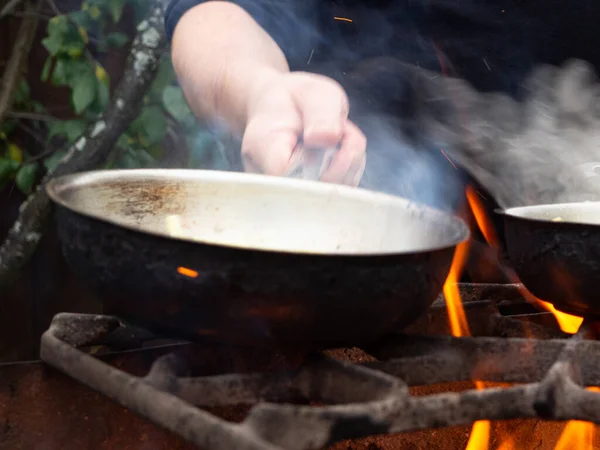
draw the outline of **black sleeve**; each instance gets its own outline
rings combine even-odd
[[[315,15],[315,0],[230,0],[245,9],[274,40],[282,50],[287,58],[290,65],[294,66],[306,60],[315,44],[318,36],[317,25],[317,19]],[[171,40],[175,27],[185,12],[195,6],[204,2],[206,0],[171,0],[165,14],[165,28],[169,40]]]

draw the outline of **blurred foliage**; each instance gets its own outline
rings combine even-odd
[[[13,180],[22,193],[29,193],[43,173],[54,168],[64,156],[68,148],[103,112],[111,100],[111,79],[101,62],[113,51],[127,52],[133,38],[119,30],[125,7],[132,8],[137,23],[142,20],[152,3],[127,0],[85,0],[79,10],[53,17],[47,23],[46,35],[42,42],[48,53],[40,78],[44,82],[68,88],[74,117],[65,121],[48,115],[44,107],[33,99],[26,81],[22,80],[16,93],[13,111],[17,111],[0,125],[0,190]],[[139,115],[120,138],[105,168],[158,167],[165,156],[166,142],[186,146],[184,167],[222,169],[226,167],[221,145],[211,132],[193,116],[176,81],[168,53],[163,58],[158,74],[150,90],[143,99],[143,107]],[[19,129],[25,129],[24,123],[43,149],[33,153],[21,148],[13,138]],[[62,150],[48,152],[49,147]]]

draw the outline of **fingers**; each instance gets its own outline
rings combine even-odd
[[[304,127],[303,136],[304,145],[311,147],[322,147],[341,146],[340,150],[334,157],[328,169],[323,174],[320,180],[328,182],[347,184],[355,186],[359,184],[365,169],[366,159],[366,137],[352,122],[348,121],[349,107],[348,97],[342,87],[333,80],[323,78],[309,89],[299,89],[294,97],[299,109]]]
[[[290,78],[266,91],[255,103],[252,109],[251,118],[246,127],[242,144],[242,154],[245,171],[283,176],[289,168],[293,151],[301,137],[303,146],[320,148],[333,147],[340,148],[321,177],[322,181],[352,185],[358,185],[365,169],[366,159],[366,138],[356,125],[348,120],[349,104],[346,94],[341,86],[332,79],[311,74],[290,74]]]
[[[285,125],[279,126],[271,129],[271,125],[260,119],[252,121],[247,126],[242,143],[242,155],[245,170],[249,172],[262,173],[279,176],[284,174],[288,167],[292,153],[297,143],[299,133],[301,129],[301,122],[298,116],[287,118]]]
[[[304,144],[311,147],[325,147],[338,145],[344,135],[344,126],[348,116],[349,108],[348,99],[343,89],[334,81],[323,77],[320,81],[304,88],[295,89],[294,100],[300,112],[304,126],[303,137]]]
[[[355,186],[359,184],[365,169],[366,163],[366,149],[367,141],[365,136],[356,125],[346,120],[342,139],[340,149],[333,158],[329,167],[323,174],[321,180],[327,182],[345,184]]]

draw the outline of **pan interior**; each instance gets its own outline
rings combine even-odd
[[[411,253],[453,246],[468,238],[468,229],[460,219],[410,202],[405,199],[350,187],[259,175],[212,171],[168,169],[140,169],[90,172],[58,178],[47,185],[48,193],[55,202],[78,213],[141,232],[191,241],[238,248],[297,253],[355,255]]]
[[[551,204],[509,208],[504,213],[509,216],[548,222],[557,222],[573,223],[593,225],[600,225],[600,202],[578,202],[574,203]]]

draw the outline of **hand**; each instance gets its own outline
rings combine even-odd
[[[339,146],[339,150],[321,177],[321,181],[358,186],[365,168],[366,158],[366,139],[363,133],[348,119],[349,107],[348,99],[342,87],[332,79],[320,75],[296,72],[270,76],[255,89],[249,101],[246,126],[242,143],[242,155],[246,171],[283,176],[289,167],[292,153],[301,137],[305,146],[314,147],[332,147]]]

